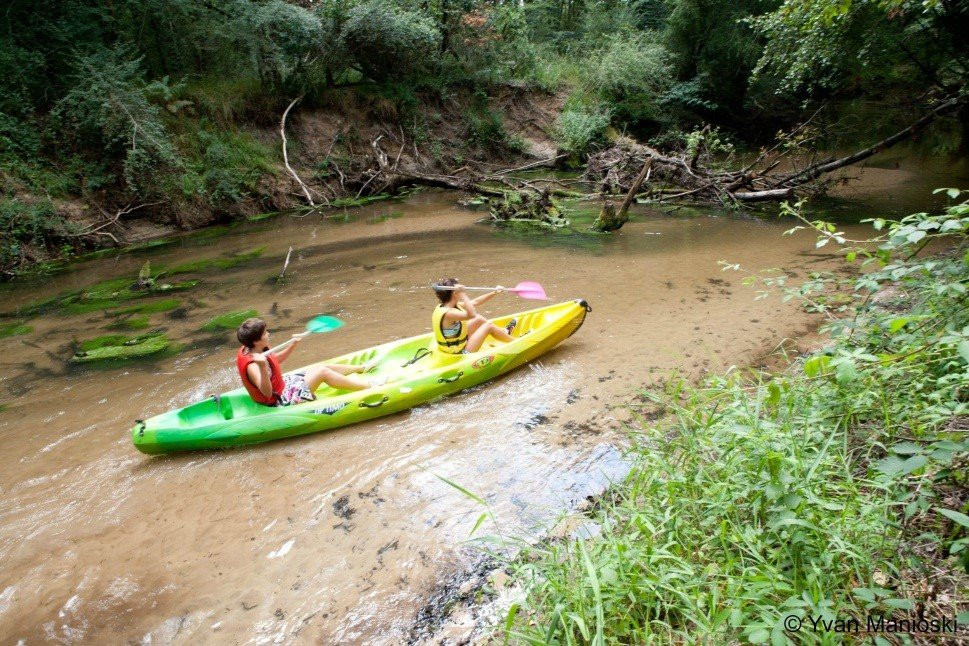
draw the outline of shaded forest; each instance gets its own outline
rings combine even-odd
[[[509,128],[496,94],[557,97],[555,119],[542,125],[557,164],[580,166],[592,157],[591,171],[609,192],[626,193],[647,157],[686,178],[681,191],[712,199],[790,188],[791,177],[771,178],[772,151],[803,151],[818,143],[818,130],[805,125],[823,102],[861,97],[907,106],[916,116],[964,113],[969,46],[969,6],[964,2],[787,0],[698,0],[524,0],[518,2],[367,0],[193,2],[186,0],[113,1],[11,2],[0,30],[0,227],[11,233],[0,247],[0,265],[8,276],[18,265],[92,246],[124,242],[119,228],[128,217],[145,217],[183,228],[249,210],[270,210],[291,205],[281,191],[313,203],[398,189],[415,177],[438,177],[440,185],[466,186],[483,173],[454,180],[454,171],[474,160],[526,162],[540,156]],[[318,198],[292,184],[280,144],[280,119],[289,106],[289,119],[349,104],[379,115],[388,133],[384,141],[350,142],[352,125],[301,166]],[[738,146],[763,147],[760,168],[731,167],[729,176],[703,166],[706,160]],[[376,179],[392,163],[395,170],[406,148],[412,171]],[[451,137],[439,134],[438,122],[449,124]]]

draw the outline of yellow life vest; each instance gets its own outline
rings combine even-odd
[[[458,321],[446,328],[444,317],[449,308],[443,305],[438,305],[435,309],[432,316],[432,325],[436,342],[439,350],[446,353],[455,354],[460,354],[465,348],[468,336],[467,325],[465,321]]]

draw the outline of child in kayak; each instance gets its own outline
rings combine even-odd
[[[508,342],[512,340],[511,333],[518,322],[514,319],[504,328],[494,324],[476,312],[476,307],[504,291],[502,287],[471,300],[462,286],[453,278],[444,278],[433,287],[440,303],[435,309],[432,316],[432,327],[438,350],[450,354],[472,353],[478,351],[489,335],[501,341]],[[454,287],[454,289],[440,289],[440,287]]]
[[[281,365],[292,353],[299,341],[295,340],[291,345],[276,353],[271,354],[266,352],[269,348],[269,334],[264,321],[257,318],[249,318],[237,329],[237,338],[242,344],[237,353],[237,367],[244,386],[253,400],[266,406],[285,406],[315,400],[314,392],[323,383],[338,389],[355,391],[382,385],[386,380],[373,379],[369,381],[348,375],[367,371],[373,368],[373,364],[353,365],[330,364],[312,368],[305,374],[300,373],[282,374]]]

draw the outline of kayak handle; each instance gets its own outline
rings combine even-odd
[[[381,406],[389,400],[389,396],[385,396],[380,400],[373,403],[368,403],[364,401],[359,402],[359,406],[362,407],[375,408]]]
[[[136,427],[141,426],[138,430],[139,437],[144,437],[144,431],[146,427],[145,421],[141,419],[136,419]]]
[[[452,383],[456,381],[464,375],[463,370],[454,376],[450,378],[441,377],[438,380],[439,383]]]

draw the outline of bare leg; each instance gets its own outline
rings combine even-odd
[[[469,337],[483,325],[487,324],[487,319],[482,315],[479,314],[473,318],[467,321],[467,328]]]
[[[359,378],[346,376],[328,366],[323,366],[313,369],[308,372],[305,377],[309,390],[314,393],[322,382],[334,388],[345,390],[361,390],[371,387],[368,382]]]
[[[469,338],[465,348],[469,353],[478,351],[489,335],[501,341],[508,342],[512,340],[512,338],[505,329],[491,323],[489,323],[478,328]]]
[[[364,368],[363,364],[358,365],[336,364],[326,364],[325,367],[342,375],[346,375],[363,372]]]

